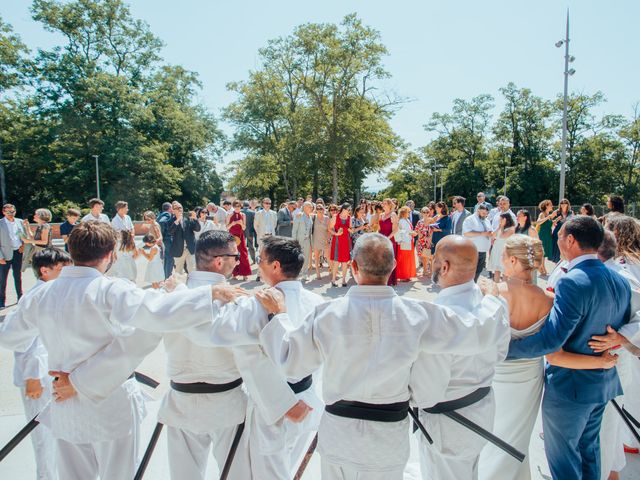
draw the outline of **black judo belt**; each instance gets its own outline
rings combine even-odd
[[[614,407],[619,414],[622,418],[624,423],[629,429],[636,440],[640,443],[640,435],[636,429],[640,429],[640,422],[631,415],[624,407],[619,405],[615,399],[612,399],[611,401]]]
[[[442,414],[477,434],[504,451],[520,462],[524,462],[525,454],[516,449],[479,425],[460,414],[456,410],[472,405],[480,401],[490,393],[490,387],[482,387],[464,397],[455,400],[439,403],[432,407],[423,409],[426,412],[432,414]]]
[[[220,393],[232,390],[240,386],[243,382],[242,377],[230,382],[222,384],[213,384],[204,382],[182,383],[171,381],[170,385],[173,390],[183,393],[194,394],[205,394]],[[133,480],[141,480],[147,467],[156,445],[161,432],[164,425],[158,421],[155,428],[140,465]],[[220,479],[224,480],[228,477],[233,460],[238,447],[245,423],[243,422],[237,429],[224,465],[221,471]]]
[[[325,411],[334,415],[344,417],[371,421],[388,422],[396,422],[404,420],[409,414],[417,426],[425,436],[428,442],[432,444],[433,441],[420,421],[416,413],[409,408],[409,402],[407,401],[388,404],[373,404],[361,402],[341,400],[333,404],[325,406]]]
[[[288,382],[290,389],[296,394],[301,393],[311,388],[313,382],[312,375],[310,375],[295,383]]]
[[[25,438],[39,425],[37,418],[42,412],[40,412],[31,420],[4,446],[0,450],[0,462]],[[153,388],[155,388],[160,384],[152,378],[138,372],[134,372],[130,378],[136,378],[137,381]]]

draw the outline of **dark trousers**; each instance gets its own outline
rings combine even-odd
[[[567,399],[552,398],[545,392],[542,404],[542,413],[545,451],[553,479],[567,479],[600,480],[601,461],[599,435],[602,418],[605,409],[606,403],[594,404],[583,404]]]
[[[255,263],[256,254],[256,250],[257,244],[255,235],[251,234],[253,235],[246,235],[246,242],[249,255],[252,260],[253,263]]]
[[[485,266],[486,262],[486,257],[487,253],[485,252],[479,252],[478,255],[478,260],[476,268],[476,271],[474,279],[477,283],[477,281]]]
[[[0,307],[4,307],[6,304],[6,290],[9,271],[12,268],[15,289],[18,299],[23,295],[22,286],[21,271],[23,255],[19,250],[14,250],[12,260],[0,265]]]
[[[165,278],[166,279],[170,277],[172,273],[174,265],[174,260],[169,251],[171,247],[171,243],[164,243],[164,255],[163,262]]]

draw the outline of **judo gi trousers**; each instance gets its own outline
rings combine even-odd
[[[545,452],[547,457],[551,473],[554,480],[576,479],[589,480],[600,480],[601,461],[599,437],[602,418],[605,409],[606,403],[588,404],[581,404],[565,399],[551,398],[546,393],[543,398],[542,407]]]
[[[50,430],[47,426],[40,424],[29,434],[34,449],[36,464],[37,480],[54,480],[58,478],[56,471],[56,453],[55,440],[52,435]],[[25,388],[21,389],[23,403],[26,417],[29,421],[42,411],[51,398],[51,381],[42,380],[43,392],[40,398],[36,399],[27,398],[25,395]]]
[[[382,472],[370,471],[360,471],[349,466],[333,464],[321,458],[321,476],[322,480],[403,480],[403,468],[396,471],[386,471]]]
[[[234,426],[220,429],[209,433],[196,433],[174,427],[167,427],[167,442],[170,472],[172,480],[204,480],[207,469],[208,456],[211,452],[218,466],[218,471],[222,470],[238,427]],[[234,457],[228,478],[232,480],[244,480],[252,478],[248,452],[245,439],[241,439]]]
[[[442,414],[430,414],[420,410],[420,418],[435,443],[431,446],[419,431],[415,433],[420,436],[420,464],[422,479],[427,480],[456,479],[473,480],[478,479],[478,465],[480,453],[488,441],[484,438]],[[489,431],[493,428],[495,409],[493,391],[484,398],[472,405],[456,410],[461,415]]]
[[[137,424],[133,427],[135,432],[125,437],[106,441],[81,444],[71,443],[61,439],[56,439],[57,455],[57,466],[60,480],[94,480],[98,478],[102,480],[115,480],[130,479],[134,477],[138,459],[139,426]]]

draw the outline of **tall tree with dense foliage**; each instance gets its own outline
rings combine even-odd
[[[128,200],[134,214],[158,206],[160,202],[174,197],[194,205],[220,193],[222,185],[213,168],[221,135],[212,116],[194,102],[195,92],[200,86],[196,75],[181,68],[163,65],[160,56],[161,42],[143,21],[133,18],[127,5],[120,0],[79,0],[68,2],[49,0],[34,0],[32,7],[33,18],[41,23],[45,29],[62,35],[65,43],[50,50],[40,50],[33,60],[34,66],[30,80],[35,90],[17,98],[12,115],[24,128],[19,131],[6,121],[0,129],[6,137],[5,160],[10,198],[24,210],[44,205],[51,206],[73,203],[83,206],[96,189],[94,154],[99,156],[101,193],[108,206],[120,199]]]

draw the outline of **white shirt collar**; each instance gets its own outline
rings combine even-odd
[[[214,272],[204,271],[198,271],[196,270],[188,275],[187,284],[187,288],[196,288],[201,286],[210,285],[214,285],[221,284],[226,282],[226,278],[222,275],[218,273]]]
[[[391,297],[396,296],[396,292],[391,286],[383,285],[357,285],[349,288],[346,294],[348,296],[368,296],[387,297]]]
[[[100,271],[93,267],[81,266],[64,266],[58,278],[65,277],[72,277],[76,278],[83,277],[98,277],[103,275]]]
[[[569,262],[567,266],[567,271],[569,271],[579,264],[587,260],[597,260],[597,255],[595,254],[585,254],[577,257],[576,257]]]
[[[302,289],[302,285],[300,281],[296,280],[285,280],[287,281],[282,281],[273,286],[284,290],[300,290]]]
[[[474,281],[471,280],[462,284],[454,285],[443,289],[439,292],[438,297],[439,299],[445,297],[456,295],[465,292],[474,290],[476,285]]]

